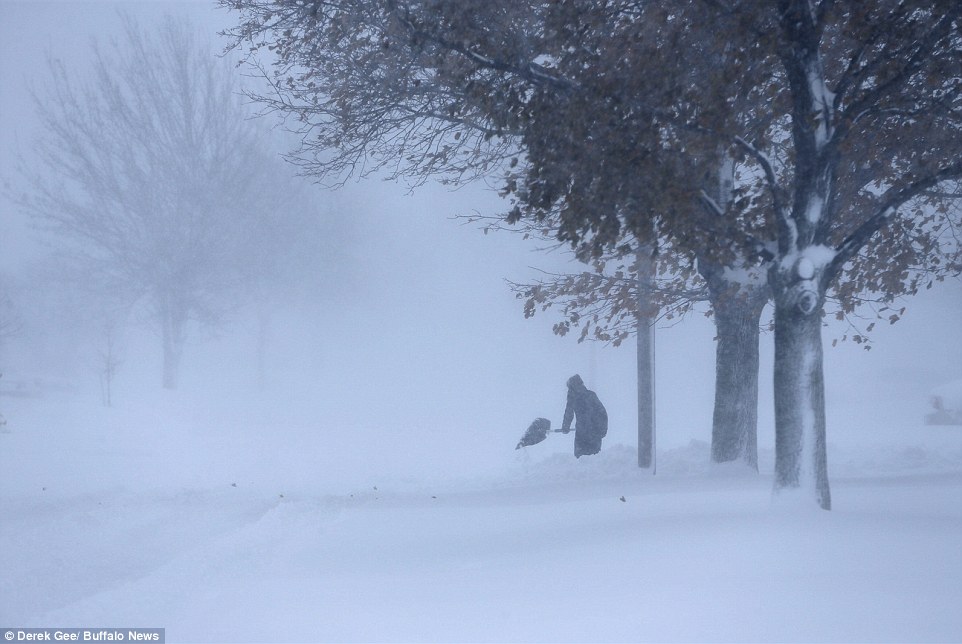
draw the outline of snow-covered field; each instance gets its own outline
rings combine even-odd
[[[461,437],[459,450],[431,431],[372,442],[362,432],[323,433],[302,419],[244,404],[213,406],[180,394],[115,409],[102,408],[92,396],[53,392],[44,398],[2,398],[8,433],[0,434],[0,626],[73,627],[164,627],[168,642],[415,641],[961,641],[962,631],[962,427],[880,427],[875,441],[830,446],[834,511],[771,495],[771,450],[764,447],[760,475],[708,466],[708,445],[699,440],[660,451],[657,476],[635,468],[633,447],[610,441],[596,458],[573,459],[567,437],[556,436],[525,451],[514,451],[512,441]]]

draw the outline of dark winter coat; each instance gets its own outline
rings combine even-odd
[[[570,378],[567,383],[568,387],[567,402],[561,431],[566,433],[570,431],[572,419],[576,419],[574,450],[575,456],[598,454],[601,448],[602,439],[606,436],[608,424],[607,412],[595,393],[586,388],[580,376],[576,375]]]

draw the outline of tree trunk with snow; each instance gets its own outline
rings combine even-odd
[[[775,290],[775,348],[774,381],[776,433],[775,486],[777,494],[797,488],[814,490],[816,502],[825,510],[831,509],[831,497],[827,472],[826,427],[822,340],[821,336],[824,289],[810,290],[810,282],[790,279],[794,271],[773,270]]]
[[[776,439],[775,493],[781,494],[796,488],[812,493],[820,508],[831,509],[826,450],[826,423],[821,328],[825,294],[836,267],[837,252],[826,244],[834,214],[838,149],[836,143],[835,95],[828,88],[821,52],[819,16],[808,2],[796,0],[784,3],[780,18],[782,33],[788,45],[781,55],[792,98],[792,138],[794,150],[794,175],[790,192],[783,192],[776,182],[770,160],[759,156],[769,180],[776,214],[778,252],[769,274],[775,305],[775,349],[774,384]]]
[[[836,252],[823,245],[809,243],[785,254],[770,268],[769,279],[774,297],[775,319],[774,339],[775,347],[774,380],[775,421],[776,438],[775,491],[779,494],[797,487],[813,492],[817,504],[824,509],[831,509],[831,498],[827,471],[825,402],[821,329],[825,296]],[[808,223],[820,221],[816,213],[807,218]],[[820,198],[815,194],[811,199],[818,204]]]
[[[742,462],[757,471],[757,429],[760,317],[769,297],[769,290],[766,286],[746,287],[740,295],[729,298],[715,297],[712,302],[717,333],[715,393],[712,432],[711,459],[713,463]]]
[[[728,266],[723,266],[707,257],[698,257],[698,268],[707,285],[716,327],[716,371],[712,434],[711,459],[713,463],[742,462],[757,471],[757,422],[760,318],[771,292],[763,265],[736,255]],[[734,199],[735,163],[730,152],[723,148],[719,153],[714,186],[704,193],[709,212],[725,218]]]

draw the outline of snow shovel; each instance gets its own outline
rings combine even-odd
[[[548,433],[555,432],[561,432],[560,429],[551,430],[549,420],[544,418],[536,418],[527,429],[521,440],[515,448],[518,449],[536,444],[542,442],[547,437]]]

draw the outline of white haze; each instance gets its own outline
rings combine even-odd
[[[160,391],[160,341],[145,324],[128,328],[111,408],[103,407],[90,347],[80,346],[69,363],[34,356],[11,338],[0,347],[0,391],[20,384],[41,397],[0,396],[7,433],[0,433],[0,626],[166,626],[168,641],[320,641],[959,640],[962,636],[962,427],[923,427],[931,390],[962,377],[962,286],[955,280],[911,299],[901,322],[876,328],[871,352],[846,341],[826,350],[829,468],[834,493],[832,513],[787,512],[770,507],[773,436],[771,335],[763,334],[759,420],[760,476],[713,472],[707,467],[714,375],[713,324],[699,313],[657,331],[657,477],[634,468],[636,407],[634,344],[614,348],[553,336],[551,311],[527,320],[503,280],[537,280],[537,268],[564,270],[565,255],[532,252],[533,244],[508,233],[484,234],[452,215],[499,212],[504,204],[482,185],[451,191],[432,184],[418,189],[372,179],[314,193],[334,216],[351,220],[345,284],[331,286],[318,274],[316,294],[284,300],[272,314],[264,382],[257,377],[255,319],[241,312],[219,330],[194,332],[185,354],[179,391]],[[0,2],[0,177],[15,182],[15,149],[27,151],[34,121],[25,82],[45,74],[45,51],[82,66],[91,39],[118,33],[117,8],[149,24],[166,12],[187,15],[213,34],[231,20],[205,2]],[[534,416],[561,422],[566,378],[578,372],[609,409],[610,429],[600,456],[573,460],[569,437],[554,436],[528,451],[513,448]],[[0,195],[0,273],[18,274],[49,250],[5,195]],[[833,321],[825,330],[826,345],[849,330]]]

